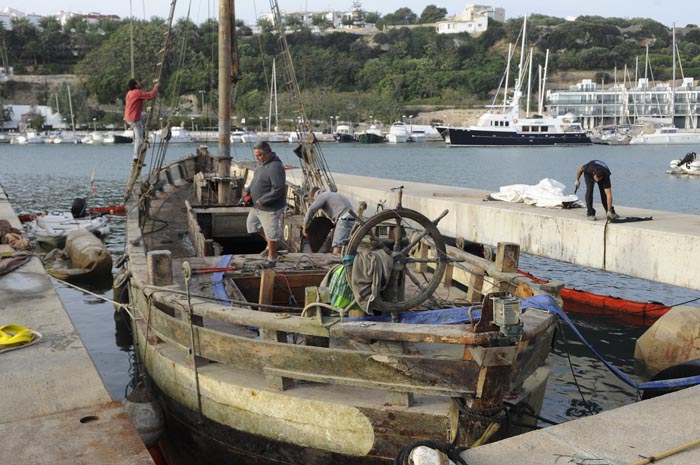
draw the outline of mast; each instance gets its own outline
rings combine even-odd
[[[647,79],[647,72],[649,65],[649,46],[650,45],[646,44],[645,55],[645,61],[644,78]]]
[[[217,198],[219,204],[230,204],[232,195],[230,184],[231,180],[230,176],[231,158],[230,154],[231,110],[231,96],[232,82],[239,78],[239,74],[235,41],[235,11],[234,0],[219,0],[219,37],[218,44],[219,48],[218,85],[219,96],[218,113],[218,155],[219,161],[217,174],[220,179],[218,185]]]
[[[533,48],[531,47],[529,52],[528,63],[528,84],[527,88],[526,111],[526,117],[530,117],[530,101],[531,97],[532,77],[532,70],[533,52]]]
[[[673,57],[672,64],[672,74],[670,110],[671,122],[671,126],[675,126],[675,92],[676,70],[676,43],[675,26],[675,22],[672,25],[672,53]]]
[[[542,110],[543,106],[542,101],[542,94],[543,88],[542,84],[543,76],[543,69],[542,65],[538,65],[538,87],[537,91],[538,97],[538,114],[542,116]]]
[[[71,118],[71,125],[73,133],[74,135],[75,131],[74,116],[72,104],[72,100],[70,90],[70,86],[67,86],[67,90],[69,103],[69,106]]]
[[[513,44],[509,43],[509,48],[507,62],[506,66],[505,81],[504,92],[503,107],[504,111],[507,104],[508,96],[509,74],[511,60],[512,52],[512,45]]]
[[[545,56],[545,61],[542,78],[538,106],[538,111],[540,115],[544,115],[544,104],[545,94],[547,75],[548,65],[549,49],[547,49]]]
[[[272,67],[272,75],[270,89],[270,97],[268,119],[267,131],[269,140],[271,126],[275,128],[275,131],[278,131],[278,112],[277,89],[276,64],[276,60],[273,56]],[[272,126],[273,116],[274,115],[274,126]],[[274,114],[273,112],[273,106],[274,108]]]
[[[522,84],[524,73],[524,67],[526,36],[527,20],[527,16],[524,16],[523,21],[521,44],[521,51],[518,69],[518,77],[516,81],[513,96],[512,109],[511,111],[514,118],[519,118],[520,114],[520,106],[519,101],[522,94]]]

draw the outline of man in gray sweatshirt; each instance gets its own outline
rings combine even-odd
[[[303,228],[302,231],[304,236],[307,237],[306,229],[315,214],[320,210],[324,212],[326,216],[334,222],[334,231],[332,241],[332,247],[333,253],[339,254],[343,245],[347,242],[355,222],[354,216],[351,214],[352,206],[351,202],[345,197],[338,193],[334,192],[326,191],[317,187],[315,187],[310,190],[309,199],[312,202],[305,216],[302,224]]]
[[[254,146],[254,154],[259,164],[254,173],[253,179],[246,191],[250,196],[254,207],[249,213],[247,220],[247,231],[252,234],[257,233],[261,234],[267,243],[267,257],[263,263],[263,267],[271,268],[276,266],[277,254],[277,243],[281,237],[281,219],[286,206],[286,176],[283,164],[267,142],[260,142]]]

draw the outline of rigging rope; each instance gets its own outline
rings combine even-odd
[[[144,124],[144,136],[140,143],[138,154],[138,158],[132,165],[132,170],[125,192],[125,202],[130,197],[133,187],[140,175],[148,148],[148,130],[151,126],[155,106],[155,99],[148,112],[146,120]],[[159,61],[156,66],[157,69],[155,83],[160,83],[163,76],[163,68],[166,61],[167,54],[170,46],[170,41],[172,33],[172,22],[173,22],[176,0],[171,0],[171,7],[167,24],[167,29],[164,35],[165,39],[163,48],[160,50]]]
[[[296,131],[300,144],[294,151],[301,161],[301,165],[304,178],[302,189],[306,191],[315,186],[331,191],[336,192],[337,188],[318,141],[311,131],[305,111],[303,101],[295,71],[290,48],[286,38],[285,22],[283,20],[276,0],[269,0],[274,19],[273,22],[276,29],[283,74],[286,87],[292,102],[296,107]],[[306,204],[301,201],[302,209],[306,209]]]

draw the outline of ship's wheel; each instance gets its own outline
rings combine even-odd
[[[382,313],[406,311],[420,305],[432,296],[441,281],[448,262],[444,240],[436,225],[446,212],[433,222],[419,212],[410,209],[399,208],[380,212],[370,218],[355,231],[346,247],[344,255],[355,257],[381,250],[391,257],[393,263],[390,275],[384,277],[384,289],[371,304],[371,309]],[[358,293],[352,279],[352,264],[346,267],[347,278],[357,296]],[[429,255],[418,253],[422,242],[429,243],[432,251]]]

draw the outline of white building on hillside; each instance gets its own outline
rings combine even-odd
[[[38,25],[40,20],[41,20],[42,16],[34,14],[27,14],[21,11],[11,8],[5,8],[0,11],[0,21],[2,25],[5,30],[12,30],[12,19],[19,18],[24,18],[28,19],[31,24]]]
[[[316,17],[321,18],[325,21],[327,27],[337,29],[343,28],[343,19],[348,17],[352,18],[354,14],[350,11],[334,10],[325,10],[323,11],[290,11],[292,12],[282,11],[281,14],[283,20],[292,17],[298,18],[299,22],[300,22],[308,27],[312,27]],[[274,25],[274,14],[270,13],[265,13],[258,16],[258,20],[264,20]]]
[[[477,35],[482,33],[488,29],[488,18],[502,22],[505,22],[505,9],[493,7],[487,5],[471,4],[467,4],[461,14],[445,20],[437,22],[436,28],[438,33],[445,34],[449,34],[466,32],[473,35]]]
[[[56,128],[66,129],[69,126],[64,117],[59,113],[55,113],[49,106],[41,105],[5,105],[6,109],[9,106],[12,110],[12,117],[11,121],[4,122],[2,127],[6,130],[10,130],[21,131],[26,130],[28,124],[28,120],[32,114],[41,114],[44,118],[44,125]],[[42,128],[33,128],[37,130]]]

